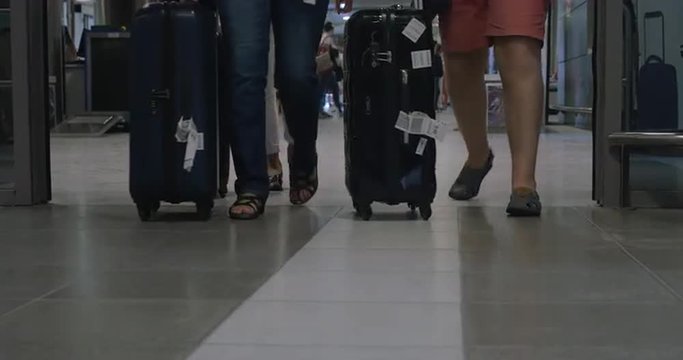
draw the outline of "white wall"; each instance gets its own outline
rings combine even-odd
[[[679,96],[679,128],[683,129],[683,56],[681,53],[683,42],[683,7],[683,0],[637,0],[636,3],[639,18],[639,22],[641,53],[641,64],[645,61],[647,56],[652,54],[645,54],[644,43],[644,17],[647,12],[660,11],[665,14],[665,29],[666,37],[664,43],[666,54],[665,62],[673,65],[677,68]],[[648,49],[661,49],[661,45],[653,44],[653,42],[661,41],[661,35],[659,31],[655,33],[651,30],[659,27],[659,20],[648,20],[653,22],[648,27]]]

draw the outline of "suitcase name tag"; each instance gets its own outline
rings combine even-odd
[[[411,53],[412,61],[412,65],[413,69],[419,69],[428,68],[432,67],[432,55],[430,50],[423,50],[421,51],[414,51]]]
[[[424,33],[427,27],[420,21],[415,18],[411,18],[413,19],[407,24],[402,33],[406,38],[410,39],[413,43],[417,43],[420,38]]]

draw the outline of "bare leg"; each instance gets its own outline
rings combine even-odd
[[[541,43],[537,40],[524,37],[500,37],[495,40],[495,49],[503,83],[506,120],[512,159],[512,190],[526,189],[535,190],[537,185],[535,175],[541,119],[543,110],[543,84],[541,72]]]
[[[445,60],[449,94],[451,97],[455,115],[458,122],[459,128],[467,147],[468,155],[467,165],[476,168],[484,167],[489,156],[490,147],[487,137],[486,112],[486,95],[484,79],[487,55],[487,49],[483,49],[468,53],[455,53],[447,54]]]

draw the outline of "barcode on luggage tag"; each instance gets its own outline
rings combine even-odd
[[[419,142],[416,150],[416,154],[422,156],[424,153],[428,140],[425,138],[421,138]]]
[[[415,116],[411,116],[410,119],[410,124],[408,132],[412,134],[423,134],[424,120],[424,118]]]
[[[419,112],[414,112],[409,115],[410,122],[410,126],[408,132],[412,134],[423,135],[427,135],[429,131],[430,127],[433,120],[426,114]]]
[[[412,18],[410,22],[406,26],[403,31],[402,34],[412,41],[413,43],[417,43],[420,38],[426,30],[426,26],[421,22],[415,18]]]
[[[412,59],[412,65],[413,69],[431,68],[432,64],[432,58],[430,50],[424,50],[420,51],[415,51],[411,53]]]

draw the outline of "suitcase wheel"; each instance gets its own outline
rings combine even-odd
[[[430,219],[432,215],[432,208],[430,204],[426,204],[428,205],[421,205],[419,209],[420,213],[421,218],[426,221]]]
[[[209,201],[196,203],[196,208],[197,214],[200,220],[203,221],[207,221],[211,218],[214,205],[213,200]]]
[[[367,221],[370,220],[373,214],[372,209],[370,204],[362,204],[354,202],[354,207],[356,211],[357,216],[363,220]]]
[[[136,204],[139,217],[141,221],[146,222],[150,221],[155,213],[159,210],[160,206],[160,202],[152,202],[150,203],[140,203]]]

